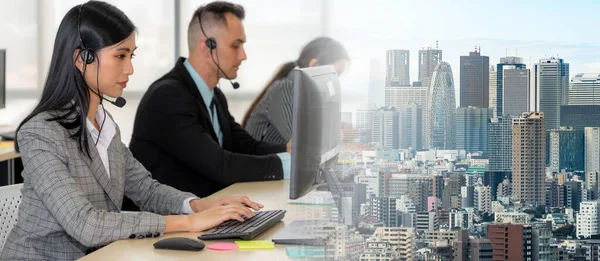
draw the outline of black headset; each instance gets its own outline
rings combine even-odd
[[[203,28],[202,22],[201,21],[202,11],[204,7],[201,7],[200,10],[197,15],[198,17],[200,28],[203,35],[207,38],[205,42],[207,47],[209,48],[211,56],[211,58],[217,67],[230,82],[232,85],[233,89],[238,89],[240,86],[240,84],[231,80],[221,68],[218,62],[218,51],[214,51],[217,52],[217,60],[214,59],[213,54],[213,50],[216,50],[217,46],[217,42],[216,42],[215,38],[207,36]],[[217,75],[217,79],[218,81],[218,77]]]
[[[86,48],[83,42],[80,28],[81,20],[81,16],[84,3],[80,5],[78,19],[77,27],[79,38],[79,39],[81,46],[80,55],[84,63],[84,71],[87,64],[92,64],[95,60],[96,54],[94,50]]]

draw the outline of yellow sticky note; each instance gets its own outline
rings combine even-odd
[[[0,141],[0,149],[8,149],[14,147],[14,142],[12,141]]]
[[[250,240],[248,241],[235,241],[235,243],[239,248],[241,250],[246,250],[265,249],[274,249],[274,245],[272,241],[268,240]]]

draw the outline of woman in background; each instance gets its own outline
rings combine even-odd
[[[302,49],[300,56],[296,61],[289,62],[281,66],[279,70],[272,79],[253,102],[243,119],[242,125],[256,140],[274,143],[285,143],[291,140],[292,136],[293,83],[294,77],[293,69],[297,67],[303,68],[321,65],[333,65],[338,75],[343,73],[349,62],[349,58],[345,49],[340,43],[330,38],[324,37],[320,37],[313,40]]]

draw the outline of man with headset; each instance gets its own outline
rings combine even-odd
[[[242,23],[245,15],[244,8],[240,5],[219,1],[200,7],[194,14],[188,28],[188,37],[189,59],[179,58],[174,68],[168,73],[152,84],[141,100],[136,116],[130,148],[133,154],[152,174],[158,181],[202,197],[207,196],[237,182],[275,180],[279,180],[289,175],[291,144],[271,144],[256,141],[236,122],[229,112],[226,98],[217,85],[219,78],[236,78],[239,66],[246,58],[244,47],[246,37]],[[237,89],[240,84],[232,82],[233,87]]]

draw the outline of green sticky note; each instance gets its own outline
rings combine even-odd
[[[274,245],[272,241],[268,240],[249,240],[247,241],[235,241],[235,243],[239,248],[241,250],[247,250],[266,249],[274,249]]]

